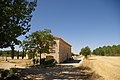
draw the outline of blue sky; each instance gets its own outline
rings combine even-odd
[[[70,44],[72,45],[72,52],[75,53],[79,53],[82,47],[89,46],[91,49],[92,50],[100,46],[109,45],[111,45],[116,44],[114,45],[120,44],[120,0],[38,0],[38,3],[36,9],[33,13],[33,17],[31,23],[31,29],[29,33],[27,33],[27,35],[31,33],[32,32],[39,30],[43,30],[45,28],[51,29],[53,35],[60,37]],[[18,39],[22,40],[25,38],[22,36]]]

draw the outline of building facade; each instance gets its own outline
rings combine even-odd
[[[72,54],[71,51],[71,47],[73,47],[62,39],[58,37],[54,37],[54,39],[56,42],[56,43],[54,47],[54,52],[49,54],[42,54],[42,58],[51,58],[52,57],[59,63],[63,62],[68,59],[71,58]]]

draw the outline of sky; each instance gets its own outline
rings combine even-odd
[[[72,45],[72,52],[76,54],[78,54],[83,47],[89,46],[91,50],[101,46],[116,45],[120,44],[120,0],[38,0],[36,9],[33,13],[33,15],[31,23],[31,30],[26,35],[30,34],[33,32],[40,30],[47,29],[51,29],[53,35],[61,38],[67,42],[71,45]],[[22,36],[17,39],[23,40],[24,38],[24,36]],[[17,48],[18,50],[18,47]]]

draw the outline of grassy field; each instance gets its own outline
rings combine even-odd
[[[120,80],[120,57],[114,57],[106,56],[108,57],[104,56],[93,56],[89,58],[89,60],[91,64],[90,64],[92,69],[98,74],[102,76],[105,80]]]

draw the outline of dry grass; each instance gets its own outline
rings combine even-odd
[[[92,66],[91,67],[96,73],[100,75],[106,80],[120,80],[120,57],[113,57],[99,56],[93,56],[91,57],[90,57],[89,61],[91,62]]]
[[[47,68],[41,68],[41,67],[32,67],[32,68],[20,68],[18,69],[18,72],[20,72],[21,75],[21,78],[27,78],[27,79],[31,79],[31,80],[48,80],[49,79],[49,80],[52,80],[52,79],[73,79],[73,80],[76,79],[76,80],[80,80],[81,79],[81,80],[96,80],[97,79],[97,80],[103,80],[103,78],[104,76],[102,77],[100,75],[98,75],[99,73],[97,71],[94,66],[96,66],[96,64],[93,64],[94,63],[93,61],[97,60],[95,58],[91,58],[89,60],[84,60],[81,65],[81,63],[79,67],[71,66],[70,65],[62,65],[60,66],[60,65],[59,66],[55,66],[55,67],[47,67]],[[22,60],[22,59],[17,60],[17,59],[11,60],[11,59],[9,59],[9,62],[7,62],[7,63],[5,62],[4,61],[0,62],[0,64],[2,63],[2,66],[3,64],[6,63],[4,66],[4,67],[7,67],[7,66],[15,66],[13,64],[16,64],[17,66],[25,66],[26,65],[26,63],[30,63],[31,62],[31,60],[24,59]],[[1,62],[4,62],[4,63]],[[117,59],[116,60],[117,61]],[[12,65],[11,65],[12,64]],[[117,64],[116,64],[117,65]],[[1,66],[1,65],[0,65]],[[97,73],[96,72],[97,72]]]
[[[86,59],[85,58],[82,64],[81,64],[79,68],[84,68],[80,70],[84,70],[84,72],[91,74],[91,80],[97,80],[95,79],[100,80],[104,80],[104,78],[98,74],[92,69],[93,65],[90,60]]]
[[[6,62],[5,60],[7,59],[4,57],[0,57],[0,68],[7,69],[11,69],[9,68],[16,67],[23,68],[30,64],[32,64],[32,61],[27,59],[20,59],[22,58],[18,59],[14,58],[16,59],[11,59],[11,57],[8,57]]]
[[[59,80],[63,79],[61,80],[65,79],[70,80],[68,79],[73,80],[97,80],[95,79],[99,80],[103,80],[103,78],[94,72],[89,66],[91,66],[91,64],[89,60],[84,60],[82,64],[78,67],[77,67],[70,65],[58,65],[54,67],[47,67],[45,68],[41,67],[43,68],[39,67],[32,67],[30,68],[18,69],[19,73],[20,71],[21,77],[21,78],[35,80],[50,80],[57,79],[55,80],[59,79]]]

